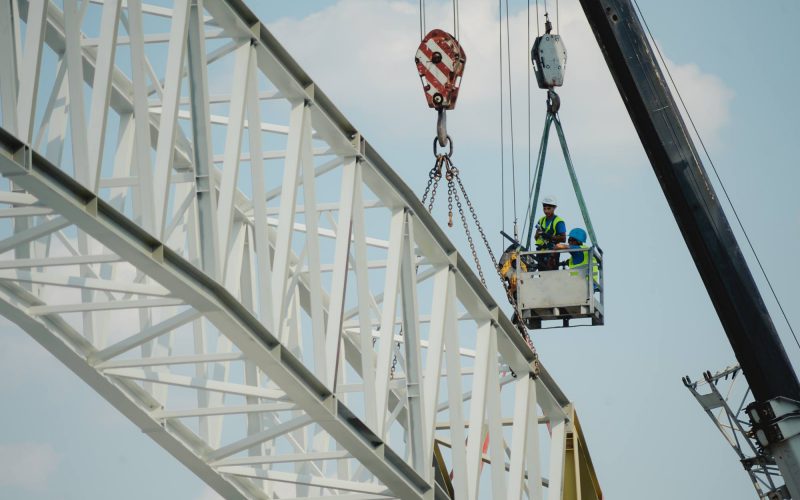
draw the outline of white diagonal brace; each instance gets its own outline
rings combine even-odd
[[[563,491],[566,442],[566,420],[550,421],[550,433],[551,437],[548,494],[548,500],[561,500]]]
[[[305,102],[294,103],[290,117],[290,133],[288,138],[287,151],[281,193],[280,210],[272,274],[273,280],[273,316],[276,322],[276,331],[280,336],[281,325],[277,322],[283,317],[285,289],[288,276],[291,251],[292,236],[294,223],[298,180],[300,169],[303,127],[307,115],[305,111]]]
[[[18,65],[20,62],[16,56],[20,46],[17,42],[18,32],[18,27],[13,0],[0,3],[0,68],[4,68],[0,73],[0,108],[3,114],[2,126],[13,133],[17,134],[17,106],[19,69]],[[34,9],[29,8],[29,17],[30,12]]]
[[[535,389],[535,385],[527,375],[518,379],[515,384],[514,411],[509,461],[508,500],[522,500],[523,488],[523,480],[526,470],[525,465],[527,446],[529,442],[527,433],[531,428],[529,421],[531,414],[536,418],[536,412],[535,399],[531,400],[532,393]],[[537,431],[535,424],[532,430]]]
[[[230,104],[228,125],[226,131],[225,150],[225,157],[222,170],[222,178],[218,203],[218,219],[217,224],[219,241],[218,246],[222,271],[222,278],[224,282],[227,266],[227,259],[233,222],[235,195],[238,189],[239,167],[245,109],[245,99],[249,85],[256,85],[256,82],[250,81],[253,75],[250,68],[253,50],[248,42],[244,42],[236,51],[235,56],[234,74],[241,76],[233,79],[233,99]]]
[[[486,321],[478,326],[476,344],[477,356],[475,360],[475,372],[473,376],[473,383],[472,396],[470,404],[470,425],[468,438],[466,471],[468,480],[468,499],[477,499],[481,468],[484,426],[486,411],[486,400],[489,370],[497,370],[496,357],[490,357],[490,343],[493,328],[491,322]]]
[[[114,281],[84,277],[54,272],[36,272],[17,270],[0,270],[0,280],[8,280],[83,289],[89,289],[138,295],[162,297],[168,295],[168,291],[159,285],[154,285]]]
[[[70,304],[51,305],[33,306],[28,309],[29,314],[36,316],[75,312],[105,311],[144,308],[174,306],[183,304],[182,300],[176,299],[162,298],[158,299],[122,300],[106,302],[86,303],[86,302]]]
[[[78,180],[88,187],[92,187],[89,177],[89,159],[84,106],[84,83],[83,60],[80,44],[82,16],[78,8],[78,0],[64,0],[64,9],[65,39],[68,87],[69,119],[72,143],[73,166]]]
[[[176,315],[149,327],[136,334],[131,336],[96,353],[89,358],[95,363],[101,363],[148,342],[153,339],[178,328],[200,317],[201,313],[198,311],[190,308]]]
[[[143,37],[143,25],[141,0],[128,0],[128,30],[130,37],[131,72],[132,76],[134,118],[135,122],[135,148],[136,169],[141,207],[140,217],[142,226],[147,231],[155,231],[153,196],[153,177],[151,157],[150,116],[148,111],[147,92],[147,87],[145,79],[146,65]],[[202,120],[201,116],[196,118]]]
[[[345,297],[352,230],[353,204],[355,190],[360,187],[355,184],[357,163],[355,157],[346,161],[343,169],[341,185],[339,217],[334,257],[334,269],[331,281],[330,298],[328,309],[328,320],[325,341],[325,354],[328,361],[327,370],[327,380],[333,392],[336,392],[336,374],[339,367],[340,350]],[[316,218],[316,213],[311,213],[310,218]]]
[[[542,486],[540,452],[539,421],[535,404],[537,398],[538,384],[534,381],[530,381],[529,394],[529,398],[531,402],[532,411],[530,411],[526,424],[527,428],[526,437],[525,452],[528,498],[531,500],[543,500]]]
[[[108,361],[95,365],[98,369],[103,370],[113,368],[128,368],[133,367],[138,368],[148,366],[158,366],[222,362],[241,361],[247,360],[244,353],[230,352],[232,353],[222,353],[202,354],[179,356],[174,355],[170,356],[126,359]]]
[[[497,337],[494,325],[490,330],[489,349],[488,347],[489,363],[486,402],[489,426],[489,455],[491,460],[492,498],[508,498],[507,491],[505,463],[504,438],[500,413],[501,407],[500,395],[502,388],[499,379],[497,362]]]
[[[396,305],[400,279],[400,268],[401,264],[403,235],[405,229],[406,213],[402,210],[395,210],[391,217],[388,257],[384,284],[383,305],[381,320],[381,335],[376,370],[376,406],[379,417],[376,430],[379,437],[384,437],[386,424],[383,416],[387,409],[391,360],[394,343],[394,327],[396,320]]]
[[[182,410],[156,410],[151,413],[154,418],[161,419],[189,418],[207,416],[232,415],[255,413],[260,413],[290,411],[295,409],[295,404],[279,402],[277,403],[271,403],[214,407],[201,408]]]
[[[58,216],[34,226],[16,233],[13,236],[0,240],[0,254],[4,253],[16,247],[60,230],[70,225],[70,222],[64,217]]]
[[[354,266],[356,275],[358,299],[358,306],[359,342],[361,362],[361,376],[364,383],[364,401],[366,421],[368,426],[373,430],[377,430],[377,413],[375,397],[375,356],[374,352],[370,311],[370,303],[372,299],[369,283],[368,263],[367,259],[366,234],[363,201],[363,190],[362,185],[363,179],[361,162],[355,162],[355,188],[353,202],[353,217],[352,221],[354,245]]]
[[[283,454],[267,456],[259,456],[239,458],[229,458],[215,462],[215,466],[257,465],[313,461],[334,460],[352,458],[346,451],[324,451],[322,452],[313,452],[303,453]]]
[[[89,127],[92,132],[89,136],[89,186],[94,190],[98,190],[100,177],[106,129],[106,123],[108,116],[112,81],[120,12],[121,0],[106,0],[103,5],[100,28],[100,38],[94,76]]]
[[[455,273],[450,272],[448,279],[449,283],[447,291],[446,304],[446,321],[444,337],[446,360],[447,386],[447,393],[450,400],[449,407],[449,412],[451,424],[451,439],[453,450],[453,457],[454,471],[461,471],[457,474],[454,474],[453,483],[456,498],[468,498],[468,488],[466,439],[463,400],[460,396],[463,390],[462,381],[461,360],[459,354],[460,345],[458,331],[458,323],[455,304],[456,298]]]
[[[241,384],[219,381],[164,372],[149,371],[141,368],[110,368],[103,371],[104,375],[158,383],[167,385],[191,388],[229,394],[249,396],[255,396],[261,398],[276,400],[284,399],[286,395],[282,390],[268,389]]]
[[[434,279],[432,303],[431,309],[432,313],[429,329],[424,384],[425,404],[424,411],[426,425],[425,448],[427,457],[433,455],[433,443],[436,419],[436,409],[439,397],[439,389],[442,373],[441,368],[444,349],[444,332],[447,325],[448,303],[448,293],[451,280],[451,269],[447,266],[443,266],[436,273]]]
[[[323,487],[323,488],[368,493],[379,494],[383,493],[388,495],[382,498],[390,498],[391,493],[387,491],[385,486],[367,483],[341,480],[319,476],[313,476],[305,474],[298,474],[240,466],[225,466],[218,469],[223,473],[263,479],[271,481],[283,482]],[[341,498],[339,495],[325,498]]]
[[[172,170],[177,131],[177,119],[185,52],[187,41],[189,6],[189,0],[176,0],[173,7],[170,42],[166,63],[166,72],[157,146],[156,153],[154,188],[155,224],[155,234],[161,238],[165,226],[169,195],[170,181]]]
[[[415,254],[416,244],[414,237],[414,220],[410,213],[406,213],[406,221],[402,247],[401,266],[402,322],[404,332],[404,347],[407,405],[409,416],[408,441],[411,447],[412,465],[422,473],[424,477],[428,477],[431,456],[426,453],[425,440],[427,428],[423,408],[425,395],[422,382],[419,314],[417,296],[417,263]]]
[[[251,435],[247,437],[222,447],[209,454],[208,459],[212,462],[217,462],[249,448],[257,444],[274,439],[295,430],[303,427],[311,423],[311,418],[307,415],[300,416],[273,426],[259,433]]]
[[[252,194],[256,258],[255,269],[257,276],[256,285],[258,292],[258,308],[261,320],[267,328],[276,331],[274,318],[271,304],[273,299],[272,264],[269,240],[269,229],[266,215],[267,203],[265,190],[266,182],[263,159],[261,134],[253,131],[248,132],[250,157],[251,175],[253,187]],[[261,123],[257,73],[257,52],[252,49],[249,79],[253,84],[247,86],[247,101],[246,106],[249,121],[256,123]]]
[[[17,103],[18,135],[28,142],[32,141],[33,135],[33,125],[38,97],[38,90],[42,52],[45,36],[47,9],[49,1],[45,0],[37,0],[29,3],[26,27],[25,48],[24,57],[19,62],[21,66],[19,94]],[[10,71],[7,67],[2,71]]]

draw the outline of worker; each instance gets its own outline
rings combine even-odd
[[[581,228],[575,228],[570,231],[568,238],[567,243],[559,243],[555,245],[556,249],[570,250],[570,258],[564,263],[569,269],[574,270],[570,275],[579,275],[578,270],[587,268],[590,258],[588,248],[585,244],[587,239],[587,234],[585,230]],[[599,291],[598,276],[598,268],[596,260],[593,259],[592,271],[595,291]],[[581,249],[583,251],[574,251]]]
[[[566,241],[566,225],[563,219],[554,213],[557,206],[557,202],[555,196],[544,196],[542,203],[544,215],[540,218],[536,227],[535,240],[537,250],[549,250],[554,249],[555,245]],[[558,268],[558,254],[552,254],[544,254],[538,259],[540,263],[539,270],[553,270]]]

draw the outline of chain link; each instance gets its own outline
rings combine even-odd
[[[393,380],[395,375],[398,361],[398,353],[401,347],[401,343],[399,340],[396,344],[396,346],[391,366],[390,376],[390,380]],[[399,337],[403,335],[402,325],[399,331]]]
[[[528,332],[519,316],[516,299],[509,291],[508,285],[501,274],[498,262],[493,252],[473,206],[460,177],[458,168],[453,165],[449,154],[437,154],[435,164],[429,173],[429,179],[422,200],[424,206],[430,193],[430,200],[426,208],[432,213],[437,187],[442,177],[442,168],[444,167],[448,190],[448,226],[453,227],[453,198],[455,198],[457,208],[482,285],[488,288],[486,282],[463,207],[459,190],[463,197],[476,228],[490,257],[495,270],[514,308],[515,317],[513,322],[523,338],[535,356],[534,367],[534,373],[538,374],[539,369],[538,356]],[[391,368],[390,378],[394,378],[397,362],[397,351],[401,347],[398,341]]]
[[[477,217],[477,215],[461,180],[460,176],[456,175],[455,178],[463,195],[474,222],[479,232],[499,278],[514,308],[514,314],[518,317],[518,309],[515,297],[509,293],[508,285],[503,278],[497,261],[490,246],[487,238]],[[514,323],[520,333],[532,351],[537,354],[529,334],[522,322],[521,318],[517,317]],[[467,229],[466,221],[464,221],[464,225],[473,255],[481,277],[483,283],[483,276],[477,258],[472,240]],[[537,365],[536,371],[538,374],[538,357],[535,365]],[[462,211],[462,221],[463,219],[463,212],[459,202],[459,210]]]
[[[445,156],[443,155],[437,155],[435,165],[429,172],[429,179],[422,199],[422,203],[424,206],[430,192],[431,197],[427,208],[430,213],[433,207],[439,180],[440,180],[442,175],[441,172]]]

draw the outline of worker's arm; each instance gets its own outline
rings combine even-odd
[[[566,242],[567,237],[566,230],[566,226],[563,221],[559,221],[556,225],[556,234],[552,237],[550,241],[554,243],[562,243]]]

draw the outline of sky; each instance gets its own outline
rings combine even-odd
[[[756,496],[735,456],[679,379],[730,365],[736,360],[577,1],[560,2],[558,26],[569,53],[560,115],[599,243],[605,254],[606,326],[537,332],[532,336],[543,363],[576,406],[606,499],[752,499]],[[795,330],[800,330],[799,267],[791,264],[800,248],[800,171],[797,158],[800,73],[798,66],[800,4],[786,0],[773,0],[762,12],[743,0],[672,1],[638,0],[728,192]],[[217,496],[30,338],[0,319],[0,416],[0,499],[211,499]],[[395,0],[251,1],[250,7],[350,121],[417,193],[422,193],[433,159],[429,148],[435,129],[435,113],[426,107],[412,58],[419,39],[418,2]],[[456,145],[453,157],[496,252],[501,248],[499,229],[511,230],[515,214],[524,219],[529,147],[536,152],[544,115],[544,91],[531,87],[530,132],[527,97],[527,1],[509,0],[516,206],[513,201],[510,112],[504,111],[503,163],[501,156],[497,1],[461,0],[460,40],[468,59],[457,108],[448,114],[448,127]],[[542,192],[559,197],[559,212],[571,227],[583,224],[558,149],[550,147]],[[757,270],[751,251],[742,246],[794,367],[800,366],[800,351]],[[428,0],[427,28],[453,29],[450,3]],[[470,254],[459,225],[446,231],[466,257]],[[434,216],[445,226],[443,197]],[[535,2],[531,2],[531,43],[535,34]],[[491,289],[500,304],[505,304],[499,286]]]

